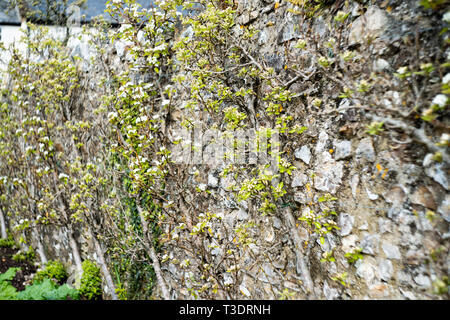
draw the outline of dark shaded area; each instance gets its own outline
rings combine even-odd
[[[18,250],[13,248],[7,247],[0,247],[0,273],[6,272],[9,268],[14,267],[19,267],[20,269],[16,274],[10,285],[14,286],[19,292],[25,289],[24,283],[30,275],[36,272],[37,268],[26,261],[24,262],[18,262],[12,259],[13,255],[17,253]]]

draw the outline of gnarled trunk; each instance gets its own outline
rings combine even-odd
[[[143,230],[144,238],[144,242],[149,255],[152,261],[152,263],[157,279],[158,285],[161,290],[164,299],[170,300],[170,295],[168,290],[164,279],[162,273],[158,258],[155,250],[153,246],[153,237],[151,231],[149,231],[148,224],[143,214],[143,210],[137,202],[137,207],[141,222]],[[139,202],[138,199],[135,201]]]
[[[4,215],[2,210],[0,207],[0,235],[1,239],[7,239],[6,223]]]
[[[90,227],[89,228],[89,234],[91,238],[94,243],[94,246],[99,259],[98,263],[99,262],[101,270],[107,285],[110,288],[112,300],[118,300],[118,298],[115,291],[116,291],[116,287],[113,281],[105,260],[103,249],[102,250],[101,245],[96,237],[92,231]]]

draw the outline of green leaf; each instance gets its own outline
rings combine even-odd
[[[16,273],[21,269],[17,267],[11,267],[13,268],[9,268],[5,273],[1,274],[0,275],[0,283],[4,281],[12,281],[16,274]]]
[[[6,282],[0,282],[0,300],[16,300],[17,292],[16,288],[11,285],[8,281],[4,281]]]

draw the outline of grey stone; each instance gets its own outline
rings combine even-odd
[[[182,33],[181,37],[184,38],[188,38],[186,39],[191,40],[194,35],[194,31],[192,27],[193,26],[189,26],[189,27],[185,29]]]
[[[412,279],[410,274],[405,272],[401,270],[397,272],[396,277],[398,282],[403,285],[407,285],[411,284]]]
[[[303,186],[307,181],[307,176],[304,174],[303,173],[295,172],[293,175],[291,186],[292,188]]]
[[[379,246],[379,235],[375,234],[369,234],[363,237],[360,245],[363,250],[361,251],[364,253],[374,255],[378,254]]]
[[[236,218],[241,221],[246,220],[249,218],[249,214],[247,213],[248,212],[242,209],[239,209],[236,215]]]
[[[425,168],[425,173],[431,178],[438,183],[447,190],[449,190],[449,185],[448,178],[446,172],[445,163],[438,163],[432,160],[433,154],[427,154],[424,159],[423,164]]]
[[[387,258],[392,259],[400,260],[401,258],[401,254],[399,249],[398,246],[394,245],[391,244],[387,242],[383,242],[382,247],[383,250]]]
[[[305,145],[300,148],[295,150],[294,156],[296,157],[294,158],[300,159],[307,164],[309,164],[311,159],[311,152],[308,146]]]
[[[268,39],[268,31],[267,33],[266,28],[262,29],[259,33],[258,42],[259,45],[263,45],[267,43]]]
[[[389,62],[384,59],[380,58],[375,61],[374,60],[373,66],[373,70],[376,72],[381,72],[389,68],[390,67]]]
[[[280,229],[282,225],[282,223],[280,219],[276,217],[273,217],[273,227],[277,229]]]
[[[229,227],[233,227],[236,221],[236,216],[238,211],[236,210],[233,211],[228,213],[224,216],[223,220]]]
[[[323,38],[327,33],[328,29],[327,25],[322,16],[319,16],[313,20],[313,26],[315,34],[319,35],[319,37]]]
[[[363,221],[365,222],[357,229],[363,231],[367,231],[368,229],[368,223],[367,221]]]
[[[387,27],[389,21],[384,11],[380,9],[376,6],[370,6],[364,15],[357,18],[352,24],[349,34],[349,44],[364,42],[367,37],[376,38],[380,36]]]
[[[425,275],[421,274],[420,274],[415,277],[414,276],[414,281],[420,286],[426,288],[432,287],[431,286],[431,282],[429,277]]]
[[[369,199],[373,201],[378,199],[380,197],[377,194],[373,193],[369,190],[370,189],[366,187],[365,189]]]
[[[324,252],[328,252],[332,250],[336,247],[336,241],[334,237],[334,236],[329,233],[324,237],[324,243],[322,244],[320,240],[320,238],[316,240],[316,243],[320,246],[322,251]]]
[[[230,273],[226,272],[222,274],[224,275],[223,276],[224,282],[223,282],[225,286],[230,285],[232,285],[234,282],[233,278]]]
[[[361,15],[361,6],[356,2],[352,2],[351,5],[351,14],[353,17],[357,17]]]
[[[401,293],[406,299],[411,300],[417,300],[416,296],[410,291],[404,290],[401,288],[399,288]]]
[[[271,243],[273,242],[275,238],[275,234],[273,229],[270,225],[264,229],[262,233],[263,233],[263,239],[267,242]]]
[[[428,208],[432,210],[436,210],[437,206],[433,195],[430,191],[426,186],[418,186],[416,190],[410,197],[410,199],[411,203],[420,205],[424,207]]]
[[[418,220],[419,218],[419,223],[417,223],[418,230],[423,231],[431,231],[435,229],[428,218],[427,219],[424,212],[420,212],[419,215]],[[418,235],[417,233],[416,237]]]
[[[281,29],[278,36],[278,44],[281,44],[287,41],[299,38],[300,36],[298,25],[298,22],[296,18],[292,16],[289,16],[287,20],[281,28]]]
[[[242,284],[239,286],[239,290],[244,296],[249,297],[251,296],[251,293],[250,292],[244,284]]]
[[[399,229],[402,233],[400,240],[401,240],[401,245],[405,247],[418,246],[420,246],[422,242],[422,236],[418,233],[412,234],[411,228],[409,226],[401,226],[401,228],[399,226]],[[402,230],[403,227],[408,227],[404,229],[403,228]],[[409,231],[404,231],[407,230]]]
[[[327,133],[325,131],[321,131],[318,138],[318,141],[315,148],[315,153],[318,154],[323,152],[324,150],[325,152],[325,148],[328,142],[329,137]]]
[[[406,199],[406,195],[407,193],[402,185],[395,185],[385,194],[383,196],[386,201],[387,202],[392,204],[395,206],[401,206],[404,202]]]
[[[340,233],[341,236],[346,236],[350,234],[352,230],[354,223],[354,218],[353,216],[346,213],[341,213],[339,217],[339,221]]]
[[[387,213],[387,217],[394,220],[395,221],[397,220],[397,216],[401,213],[402,209],[397,206],[393,205],[388,211]]]
[[[343,172],[343,164],[332,159],[331,155],[327,152],[323,152],[319,157],[319,162],[316,167],[316,175],[314,178],[314,187],[318,190],[328,192],[332,194],[336,193],[338,188],[342,182]]]
[[[336,238],[333,234],[329,233],[324,237],[326,238],[326,242],[328,242],[330,249],[331,250],[335,248],[336,248],[337,244],[337,242]]]
[[[391,261],[386,259],[381,259],[381,261],[379,262],[377,271],[379,276],[381,280],[388,281],[390,280],[393,274],[394,269]]]
[[[336,161],[337,160],[344,159],[350,157],[352,153],[352,146],[351,141],[347,140],[342,140],[344,141],[334,141],[335,155],[334,157]]]
[[[404,260],[406,264],[413,265],[417,266],[421,264],[424,258],[424,256],[422,252],[413,247],[406,252],[405,256],[405,260]]]
[[[373,147],[372,140],[370,137],[368,137],[361,140],[356,150],[356,157],[359,159],[363,158],[371,162],[375,161],[375,152]]]
[[[450,194],[446,194],[445,197],[445,198],[440,205],[437,210],[447,222],[450,222]]]
[[[399,92],[397,91],[387,91],[384,96],[385,98],[387,98],[382,101],[386,104],[386,107],[390,109],[395,108],[401,107],[402,103],[402,99]]]
[[[372,262],[367,259],[362,260],[364,261],[359,260],[356,265],[357,266],[356,275],[361,278],[365,280],[368,285],[370,283],[374,280],[375,276],[376,268]]]
[[[358,236],[353,234],[350,235],[341,239],[342,245],[342,250],[346,253],[351,252],[355,247],[356,249],[356,243],[358,240]]]
[[[390,220],[379,217],[378,222],[379,230],[380,234],[389,233],[387,232],[391,233],[392,231],[392,223]]]
[[[261,274],[259,278],[260,281],[268,282],[272,282],[276,277],[276,275],[272,266],[268,263],[264,263],[262,266],[262,270]]]
[[[335,262],[330,262],[329,265],[329,273],[332,274],[336,274],[338,271],[337,266]]]
[[[416,219],[414,215],[411,211],[405,210],[401,210],[398,214],[396,218],[396,223],[397,221],[400,225],[401,226],[408,226],[415,222],[415,218]],[[409,233],[410,233],[409,229],[408,232]]]
[[[219,179],[216,177],[211,173],[209,173],[208,176],[208,187],[215,188],[217,188],[219,184]]]
[[[402,166],[397,170],[399,174],[398,173],[398,178],[397,178],[400,185],[406,185],[416,183],[419,179],[422,173],[422,169],[420,166],[412,164],[402,164]]]
[[[339,298],[339,294],[338,290],[329,286],[326,280],[324,282],[323,290],[323,294],[327,300],[335,300]]]
[[[351,178],[350,181],[350,185],[353,197],[356,198],[357,187],[359,183],[359,176],[358,174],[354,174]]]
[[[294,195],[294,201],[298,202],[299,203],[305,204],[308,203],[308,199],[306,195],[304,193],[300,192],[296,192]]]
[[[375,282],[377,283],[370,284],[368,288],[369,289],[368,293],[369,295],[372,299],[382,299],[387,296],[389,295],[389,288],[386,284],[379,282]]]

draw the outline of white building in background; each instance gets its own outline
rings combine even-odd
[[[11,45],[18,44],[20,39],[25,22],[23,23],[18,9],[8,10],[8,6],[6,1],[0,0],[0,42],[5,48],[9,48]],[[8,51],[0,50],[0,70],[3,71],[10,57]]]
[[[78,38],[82,30],[82,25],[90,24],[95,17],[102,16],[106,20],[116,26],[117,22],[104,12],[106,8],[107,0],[87,0],[82,7],[70,6],[75,0],[68,0],[68,6],[66,13],[69,18],[70,30],[70,36],[67,45],[71,52],[71,56],[78,56],[88,60],[91,55],[87,37],[83,36],[80,41]],[[18,8],[12,9],[8,9],[8,0],[0,0],[0,43],[7,49],[13,46],[22,50],[27,50],[20,40],[27,28],[27,22],[25,18],[21,16]],[[66,37],[67,26],[58,26],[52,21],[46,21],[37,17],[30,17],[31,22],[43,25],[49,28],[51,34],[62,40]],[[0,50],[0,72],[5,70],[10,58],[9,50]],[[148,0],[138,0],[137,2],[143,7],[148,9],[152,7],[154,1]],[[48,1],[42,1],[43,4],[31,9],[39,9],[44,17],[47,9],[45,5]],[[53,0],[52,2],[58,2],[63,0]],[[26,1],[26,3],[31,3],[31,1]]]

